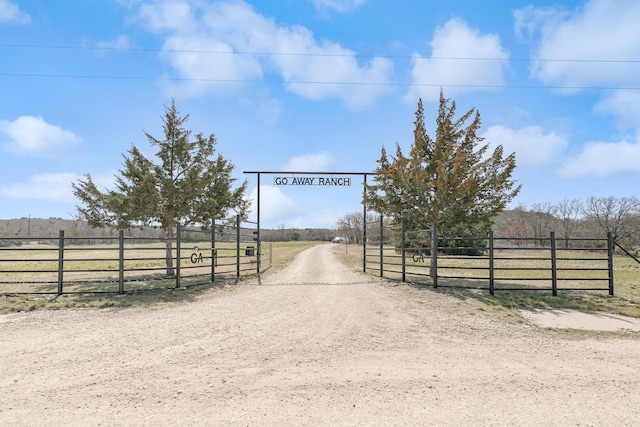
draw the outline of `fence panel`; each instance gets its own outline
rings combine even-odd
[[[605,238],[562,239],[560,246],[552,232],[548,238],[527,238],[517,239],[495,238],[492,233],[484,237],[445,237],[436,235],[438,230],[405,230],[403,221],[400,227],[383,226],[383,220],[379,219],[380,231],[365,247],[365,270],[395,280],[429,284],[435,287],[452,287],[487,290],[493,295],[494,291],[517,290],[549,291],[555,296],[560,291],[606,291],[612,296],[614,291],[613,272],[613,241],[610,235]]]
[[[0,294],[120,293],[181,287],[213,282],[218,278],[238,277],[260,271],[271,266],[271,247],[260,244],[255,224],[242,222],[237,218],[217,224],[213,232],[177,226],[175,239],[125,236],[124,231],[119,231],[117,236],[66,238],[62,229],[58,238],[43,238],[33,237],[20,239],[0,238]]]
[[[227,220],[221,223],[216,223],[215,230],[215,274],[228,277],[232,276],[239,277],[244,273],[258,273],[271,266],[270,245],[263,245],[259,239],[259,233],[256,223],[247,221],[239,223],[237,219],[235,221]]]
[[[366,270],[378,272],[379,276],[397,280],[407,281],[407,277],[430,277],[431,259],[430,255],[431,249],[431,230],[403,230],[402,225],[400,227],[385,223],[381,216],[377,221],[367,223],[369,238],[365,247]]]

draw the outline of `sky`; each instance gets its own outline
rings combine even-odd
[[[246,171],[274,171],[282,174],[260,175],[260,219],[262,228],[334,228],[339,217],[362,210],[362,175],[353,175],[350,186],[275,186],[275,178],[300,176],[286,172],[374,172],[383,147],[393,154],[396,144],[409,153],[418,99],[424,102],[427,131],[433,135],[440,91],[456,102],[458,116],[475,107],[483,118],[480,133],[492,149],[501,144],[507,154],[515,152],[517,164],[513,177],[523,188],[509,208],[597,197],[639,197],[640,184],[640,3],[636,0],[532,1],[509,0],[451,0],[447,2],[363,0],[0,0],[0,218],[75,218],[77,202],[70,185],[89,174],[102,190],[112,189],[125,153],[134,145],[151,158],[156,150],[148,145],[144,132],[161,139],[164,110],[173,98],[180,113],[190,115],[185,127],[196,133],[216,134],[218,151],[235,165],[234,178],[248,181],[247,197],[256,198],[257,176]],[[255,203],[250,219],[257,220]]]

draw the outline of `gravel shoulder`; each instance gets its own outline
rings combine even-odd
[[[431,290],[403,286],[353,272],[338,261],[331,245],[319,245],[302,252],[285,269],[265,275],[249,283],[209,291],[193,302],[159,306],[153,309],[93,309],[15,313],[0,316],[0,366],[0,419],[2,425],[131,425],[240,425],[265,426],[298,425],[636,425],[640,417],[640,335],[632,333],[550,330],[502,313],[486,311],[478,302]]]

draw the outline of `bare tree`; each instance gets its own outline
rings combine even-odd
[[[340,233],[347,239],[349,243],[360,243],[362,239],[361,239],[363,227],[363,214],[358,212],[354,212],[343,215],[339,220],[338,218],[337,227]]]
[[[76,238],[76,244],[77,242],[77,238],[83,235],[86,231],[88,227],[86,223],[82,219],[79,215],[75,215],[69,224],[69,229],[71,237]]]
[[[556,217],[561,236],[565,243],[565,248],[569,248],[569,239],[576,236],[575,235],[580,226],[580,216],[583,211],[582,203],[580,199],[569,199],[565,198],[557,204],[553,206],[553,215]]]
[[[348,239],[349,243],[353,243],[358,244],[362,243],[364,225],[363,220],[363,212],[353,212],[343,215],[337,222],[337,227],[340,233],[344,235],[344,237]],[[377,227],[372,224],[378,217],[378,215],[371,213],[367,213],[366,221],[368,229],[367,234],[371,234],[374,227]]]
[[[287,232],[286,225],[284,224],[279,224],[277,228],[277,235],[276,239],[279,241],[285,241],[287,240],[286,235],[287,237]]]
[[[548,203],[539,203],[533,205],[527,217],[533,231],[533,237],[536,239],[539,246],[544,246],[544,243],[554,227],[555,218],[553,215],[553,207]]]
[[[512,239],[516,246],[523,246],[523,239],[531,236],[531,232],[527,220],[528,211],[522,206],[518,206],[503,217],[507,219],[504,222],[504,237]]]
[[[639,232],[637,228],[638,220],[640,216],[640,200],[634,197],[617,199],[612,197],[606,197],[602,198],[590,197],[583,208],[583,212],[586,219],[596,224],[600,229],[606,233],[611,232],[615,240],[621,243],[632,246],[638,242]]]

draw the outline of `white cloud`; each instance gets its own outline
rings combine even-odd
[[[279,187],[268,185],[260,185],[260,196],[261,202],[260,211],[261,227],[266,228],[276,228],[283,224],[287,227],[298,228],[316,227],[321,228],[335,228],[338,220],[341,217],[346,213],[344,208],[328,207],[321,207],[311,208],[303,206],[286,195],[282,191]],[[255,187],[250,191],[249,200],[251,201],[249,221],[257,222],[257,208],[256,204],[257,196],[257,191]]]
[[[540,168],[553,162],[558,156],[562,154],[568,145],[568,141],[564,138],[552,132],[545,134],[542,128],[535,126],[531,126],[519,129],[512,129],[502,126],[491,126],[483,136],[489,145],[491,150],[495,149],[498,145],[502,145],[504,150],[505,155],[516,152],[516,163],[518,167],[534,169]]]
[[[131,8],[139,4],[144,0],[112,0],[116,3],[128,8]]]
[[[288,221],[288,225],[293,228],[306,228],[310,227],[319,228],[336,228],[338,220],[345,215],[344,209],[326,208],[322,209],[307,210],[300,215]]]
[[[640,142],[631,143],[626,141],[618,142],[592,142],[588,143],[583,147],[583,151],[575,158],[570,159],[565,162],[560,171],[561,175],[569,178],[587,176],[606,177],[625,172],[640,173]]]
[[[274,125],[277,123],[280,116],[284,110],[284,108],[282,104],[279,100],[271,98],[266,98],[259,101],[256,107],[256,114],[259,119],[265,123],[270,125]]]
[[[290,29],[279,29],[275,35],[275,43],[282,55],[276,55],[272,57],[275,67],[282,76],[289,91],[312,100],[322,100],[328,98],[336,98],[342,100],[347,107],[356,110],[362,109],[373,104],[378,97],[390,92],[390,87],[386,85],[390,80],[394,65],[390,60],[378,57],[361,66],[352,51],[341,47],[339,44],[327,41],[317,42],[310,31],[302,27],[295,27]],[[292,52],[304,54],[302,55],[288,55]]]
[[[310,171],[312,172],[323,171],[333,162],[333,158],[331,154],[327,152],[321,152],[317,153],[311,153],[292,157],[284,168],[287,171]]]
[[[43,173],[31,177],[27,182],[14,184],[8,187],[0,188],[0,194],[4,197],[16,199],[22,199],[39,200],[60,203],[74,203],[76,200],[72,193],[71,182],[75,181],[81,177],[72,173]]]
[[[175,30],[186,31],[190,29],[195,30],[197,27],[194,16],[194,11],[188,2],[183,1],[159,0],[140,5],[140,17],[150,29],[157,31]]]
[[[125,35],[121,35],[113,40],[101,41],[97,43],[98,47],[102,48],[125,49],[130,48],[130,43],[128,37]]]
[[[44,173],[33,175],[25,182],[17,183],[4,187],[0,187],[0,196],[14,199],[29,200],[38,200],[59,203],[77,203],[78,201],[73,194],[71,184],[85,177],[74,173],[64,172],[59,173]],[[116,170],[109,173],[101,175],[92,175],[92,179],[96,186],[103,191],[114,186]]]
[[[616,117],[619,128],[633,128],[640,129],[640,91],[615,91],[613,94],[606,96],[596,105],[595,109],[601,113],[610,114]]]
[[[268,125],[273,126],[277,124],[282,113],[284,112],[285,108],[282,102],[278,99],[271,96],[268,90],[259,90],[259,89],[244,97],[239,99],[239,102],[248,109],[254,111],[256,117],[259,121]]]
[[[295,217],[301,213],[299,206],[294,201],[289,198],[277,187],[268,185],[260,185],[260,216],[261,222],[271,222],[276,221],[285,222]],[[257,221],[257,186],[251,192],[249,196],[251,203],[251,212],[249,216],[250,221]]]
[[[330,10],[342,13],[350,12],[365,4],[367,0],[313,0],[315,7],[320,11],[328,11]]]
[[[12,2],[8,0],[0,0],[0,23],[6,22],[11,23],[26,24],[31,22],[31,17],[24,12],[20,10],[18,6]]]
[[[508,65],[509,54],[502,47],[499,37],[494,34],[482,34],[477,30],[469,27],[467,23],[457,18],[449,21],[443,26],[438,28],[429,44],[432,50],[431,57],[426,58],[417,53],[413,55],[413,62],[412,75],[414,85],[406,98],[412,102],[419,96],[428,101],[433,101],[438,99],[441,87],[445,87],[448,96],[452,96],[462,93],[483,90],[495,90],[495,86],[504,86],[503,75]],[[486,58],[471,60],[468,58]]]
[[[532,56],[531,75],[549,85],[572,87],[599,86],[640,86],[640,76],[637,63],[633,62],[640,56],[640,26],[637,21],[640,14],[640,2],[633,0],[589,0],[581,7],[571,11],[564,9],[540,9],[529,7],[516,11],[516,32],[529,34],[540,33],[540,41]]]
[[[239,55],[223,53],[196,53],[200,52],[234,52],[233,47],[225,43],[205,37],[193,37],[189,35],[174,35],[166,39],[163,48],[168,51],[162,53],[161,57],[172,66],[177,73],[179,78],[186,80],[179,83],[170,83],[166,85],[169,92],[186,96],[199,96],[210,92],[228,95],[233,93],[250,82],[262,80],[263,76],[263,70],[258,60],[250,55]]]
[[[378,57],[360,65],[354,52],[330,41],[317,41],[311,31],[301,26],[280,26],[272,19],[259,14],[248,3],[237,1],[232,3],[216,2],[210,4],[163,0],[142,6],[139,15],[143,23],[152,31],[166,35],[162,57],[171,65],[180,77],[189,80],[173,88],[182,94],[199,95],[207,91],[228,92],[256,81],[262,81],[268,73],[272,79],[282,79],[287,90],[310,100],[338,99],[351,109],[362,109],[372,104],[377,98],[391,91],[388,85],[394,64],[388,59]]]
[[[514,10],[513,14],[514,18],[514,28],[516,35],[521,42],[529,42],[533,41],[544,26],[553,23],[555,26],[569,15],[569,11],[556,7],[537,7],[530,5],[520,9]]]
[[[0,137],[4,136],[2,143],[3,148],[7,151],[19,154],[27,155],[35,157],[53,157],[69,149],[81,144],[81,138],[77,136],[71,131],[62,129],[61,127],[49,124],[41,117],[26,116],[22,116],[12,122],[4,120],[0,120]]]

